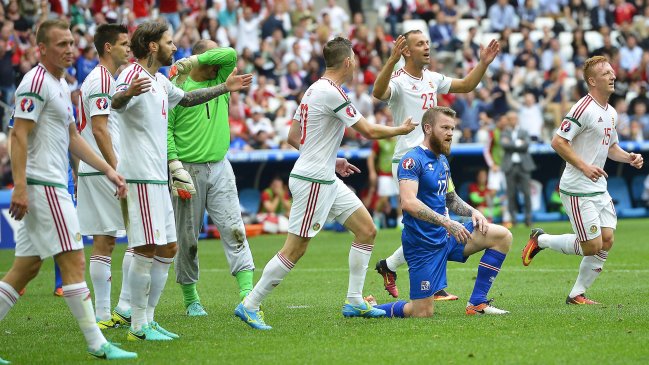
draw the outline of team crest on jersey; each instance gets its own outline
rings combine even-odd
[[[411,170],[415,165],[414,159],[412,158],[408,158],[402,161],[402,165],[403,169],[407,170]]]
[[[80,232],[77,232],[75,235],[75,241],[79,242],[79,240],[80,242],[82,237],[80,233]]]
[[[592,225],[590,228],[590,233],[593,234],[597,232],[598,228],[596,225]]]
[[[30,98],[23,98],[21,101],[20,106],[22,111],[25,112],[32,112],[34,109],[34,103],[32,99]]]
[[[571,122],[568,120],[564,120],[561,125],[560,128],[561,131],[566,133],[570,131],[571,127]]]
[[[434,169],[432,163],[428,163],[428,164],[427,166],[430,171],[433,171]]]
[[[160,238],[160,231],[157,229],[156,228],[155,234],[155,238],[158,239]]]
[[[108,102],[107,98],[98,98],[96,101],[96,105],[98,109],[103,110],[107,109],[108,107]]]
[[[426,291],[430,290],[430,282],[428,281],[422,281],[421,284],[421,289],[422,291]]]
[[[356,111],[355,108],[351,105],[350,105],[346,107],[346,112],[349,117],[354,117],[356,115]]]
[[[315,223],[312,228],[315,232],[316,231],[320,230],[321,227],[319,223]]]

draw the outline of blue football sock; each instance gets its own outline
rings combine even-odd
[[[386,313],[386,317],[394,318],[392,317],[405,318],[404,311],[404,307],[407,302],[405,301],[398,301],[396,302],[392,302],[374,306],[376,308],[383,309]]]
[[[54,264],[55,268],[55,290],[58,288],[62,288],[63,284],[60,269],[57,263],[55,262]]]
[[[487,302],[487,295],[501,267],[506,255],[500,252],[490,249],[486,249],[479,263],[477,276],[472,294],[469,300],[471,304],[476,305]]]

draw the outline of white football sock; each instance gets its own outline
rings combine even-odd
[[[552,235],[547,234],[543,234],[538,237],[538,244],[540,248],[549,248],[555,251],[563,253],[567,255],[576,255],[583,256],[583,252],[580,243],[577,239],[577,236],[574,234]]]
[[[129,273],[130,298],[131,310],[131,326],[134,331],[139,331],[143,326],[147,324],[146,311],[148,303],[151,283],[151,271],[154,259],[143,256],[138,254],[134,254]]]
[[[117,307],[121,312],[125,312],[130,310],[130,287],[128,283],[129,271],[134,254],[132,248],[128,248],[125,253],[123,260],[122,267],[122,284],[118,303]]]
[[[363,298],[362,293],[367,270],[373,247],[373,245],[353,242],[349,254],[349,277],[347,299],[351,305],[359,305],[363,303]]]
[[[170,265],[173,261],[173,258],[166,258],[155,255],[151,271],[151,283],[147,309],[147,319],[148,323],[154,322],[153,321],[155,310],[160,298],[168,277],[168,273]]]
[[[7,314],[16,303],[20,296],[18,292],[10,285],[6,282],[0,281],[0,321],[4,319]]]
[[[604,264],[608,255],[607,251],[600,250],[596,255],[583,257],[580,267],[578,276],[576,281],[569,296],[573,298],[580,294],[584,294],[586,291],[593,283],[601,273]]]
[[[95,314],[93,310],[92,302],[90,292],[85,282],[66,285],[62,287],[64,298],[70,310],[77,321],[82,331],[90,350],[94,351],[98,350],[101,346],[107,342],[96,323]]]
[[[111,307],[110,303],[111,287],[111,257],[108,256],[90,255],[89,271],[93,287],[95,298],[95,310],[97,319],[103,321],[111,319]]]
[[[386,259],[387,266],[391,271],[396,272],[398,267],[402,266],[402,265],[406,264],[406,260],[403,251],[403,247],[399,245],[399,248],[390,256]]]
[[[259,307],[262,301],[276,286],[280,284],[283,279],[290,271],[294,267],[294,263],[291,262],[279,252],[266,264],[261,277],[253,289],[244,299],[243,303],[245,308],[252,311],[259,310]]]

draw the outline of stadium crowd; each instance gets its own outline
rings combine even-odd
[[[354,82],[345,86],[352,102],[369,121],[386,124],[391,117],[390,110],[371,96],[372,87],[398,33],[412,29],[420,29],[430,36],[432,53],[430,68],[450,76],[463,77],[476,65],[480,46],[495,38],[500,42],[501,52],[476,90],[467,94],[440,94],[438,104],[457,109],[459,122],[455,141],[487,143],[499,117],[512,110],[518,113],[521,124],[536,141],[548,143],[552,132],[571,104],[587,92],[579,70],[584,60],[591,55],[607,55],[617,74],[616,93],[611,102],[619,114],[618,132],[622,140],[642,141],[649,138],[649,103],[647,80],[649,73],[649,7],[646,0],[518,0],[383,0],[373,1],[349,0],[345,10],[334,0],[319,3],[316,9],[314,0],[70,0],[0,0],[0,111],[5,132],[15,89],[24,74],[38,63],[38,50],[35,40],[35,30],[40,21],[50,18],[64,18],[70,22],[78,50],[77,60],[66,76],[72,90],[73,104],[78,104],[78,88],[98,62],[97,53],[92,44],[94,29],[101,23],[123,23],[132,31],[145,20],[166,21],[172,26],[177,51],[174,59],[190,56],[192,44],[201,39],[213,39],[220,45],[235,48],[239,56],[238,71],[254,74],[253,86],[247,93],[233,93],[230,104],[231,150],[291,148],[286,141],[291,120],[302,94],[323,72],[322,44],[339,34],[352,40],[359,67]],[[0,172],[3,186],[10,183],[10,169],[3,134],[0,138]],[[349,128],[342,144],[347,147],[369,147],[371,143]],[[369,15],[379,18],[375,27],[367,26]]]

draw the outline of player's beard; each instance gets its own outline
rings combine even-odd
[[[447,156],[450,155],[450,147],[451,143],[435,137],[434,135],[431,135],[429,139],[429,143],[433,152],[437,154],[441,153]]]
[[[163,66],[171,66],[173,62],[173,53],[171,53],[171,52],[167,55],[164,54],[159,52],[157,58],[158,63]]]

